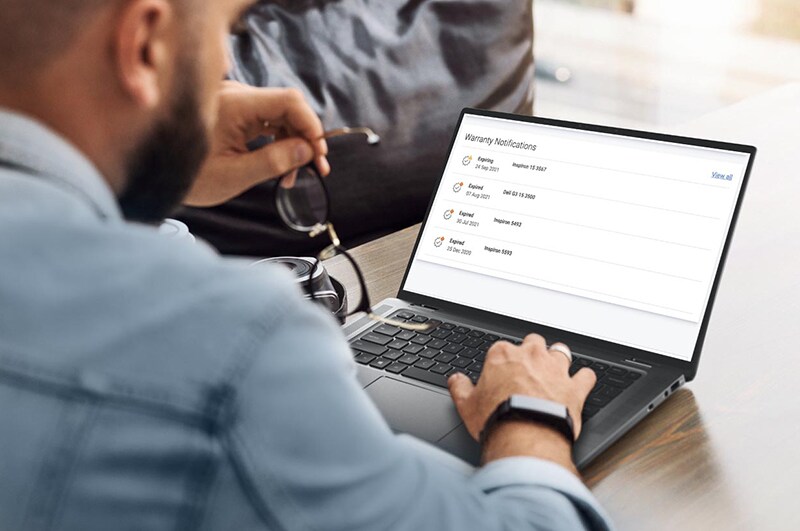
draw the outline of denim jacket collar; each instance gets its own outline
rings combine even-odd
[[[0,166],[8,166],[20,169],[37,177],[45,180],[80,197],[92,207],[101,219],[109,221],[122,220],[122,215],[114,194],[95,166],[75,146],[43,124],[31,118],[7,109],[0,108]]]

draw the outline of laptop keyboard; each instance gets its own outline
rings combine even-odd
[[[357,336],[350,344],[358,363],[441,387],[447,388],[447,379],[453,372],[461,372],[469,376],[474,383],[478,381],[488,349],[496,341],[503,340],[519,345],[521,340],[426,317],[403,309],[392,315],[392,319],[429,324],[430,328],[421,332],[408,331],[386,324],[380,324]],[[573,354],[573,362],[569,370],[570,376],[585,366],[596,372],[598,381],[585,403],[583,414],[584,421],[592,418],[644,374],[616,365]]]

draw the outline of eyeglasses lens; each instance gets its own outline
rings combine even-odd
[[[310,167],[299,168],[295,185],[291,188],[278,187],[276,195],[276,201],[278,212],[284,222],[295,230],[310,232],[315,228],[328,221],[329,209],[329,202],[327,193],[321,179],[314,169]]]

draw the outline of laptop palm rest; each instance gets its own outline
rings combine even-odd
[[[462,423],[449,396],[387,377],[381,377],[367,387],[366,391],[383,415],[392,429],[396,432],[407,433],[434,444],[442,439]]]

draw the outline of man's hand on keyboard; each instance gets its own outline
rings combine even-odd
[[[569,376],[569,361],[563,353],[556,351],[548,351],[544,338],[538,335],[529,335],[519,347],[503,341],[494,344],[488,352],[482,373],[476,386],[463,374],[454,374],[448,381],[449,389],[459,413],[471,435],[477,440],[489,417],[498,405],[515,393],[549,400],[566,405],[572,417],[576,438],[581,432],[581,412],[587,396],[595,385],[596,375],[589,369],[583,368],[573,376]],[[508,421],[499,423],[493,428],[485,446],[483,456],[484,462],[512,456],[530,456],[553,460],[574,471],[571,455],[571,447],[561,434],[546,426],[527,421]]]

